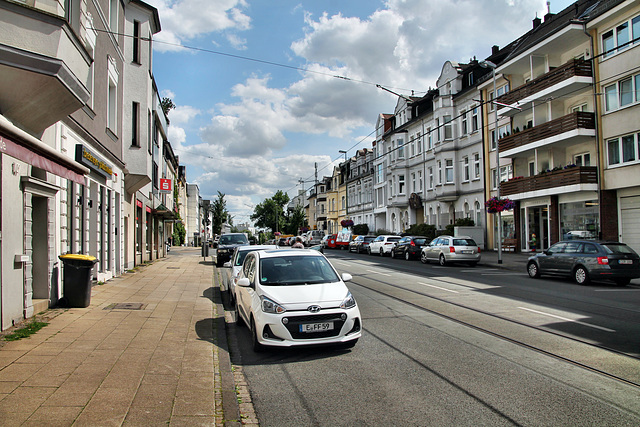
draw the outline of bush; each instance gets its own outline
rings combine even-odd
[[[445,234],[453,236],[454,234],[454,227],[457,226],[474,226],[475,222],[470,218],[460,218],[455,221],[455,224],[450,224],[445,227]]]
[[[367,224],[358,224],[353,226],[353,234],[356,235],[367,235],[369,232],[369,228]]]
[[[436,228],[434,225],[426,224],[413,224],[410,228],[406,230],[406,234],[415,235],[426,236],[429,240],[435,238],[436,234]]]

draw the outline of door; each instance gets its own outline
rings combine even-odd
[[[527,225],[525,234],[522,238],[524,248],[528,251],[543,251],[549,248],[549,223],[548,206],[537,206],[526,208]]]

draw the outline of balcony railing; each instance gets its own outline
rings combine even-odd
[[[554,69],[531,81],[497,98],[497,102],[508,105],[511,105],[518,101],[523,99],[575,76],[586,77],[592,77],[591,62],[579,59],[574,59],[561,66]]]
[[[531,177],[526,177],[514,179],[510,181],[502,182],[500,186],[501,194],[505,196],[547,189],[579,184],[597,184],[597,167],[593,166],[581,166],[555,171],[548,172]]]
[[[595,117],[593,113],[587,112],[575,112],[570,114],[517,133],[504,137],[499,140],[499,148],[502,153],[515,148],[519,147],[554,136],[578,129],[595,129]]]

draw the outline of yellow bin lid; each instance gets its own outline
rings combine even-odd
[[[67,259],[68,260],[77,260],[90,261],[94,261],[98,258],[89,255],[77,254],[67,254],[63,255],[60,255],[59,258],[63,260]]]

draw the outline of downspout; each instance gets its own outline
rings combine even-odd
[[[597,75],[597,68],[595,62],[596,56],[594,39],[588,31],[586,27],[586,21],[582,20],[583,31],[590,41],[592,73],[594,82],[592,91],[594,100],[594,119],[595,131],[596,153],[598,173],[597,174],[597,192],[599,216],[599,223],[598,238],[602,240],[602,186],[604,170],[604,162],[601,158],[600,141],[600,116],[598,113],[598,91],[596,90],[596,86],[599,79]]]

